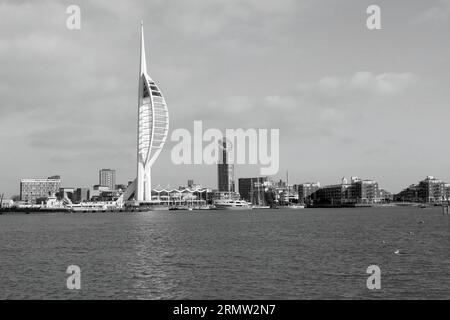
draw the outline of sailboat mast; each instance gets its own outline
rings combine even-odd
[[[259,182],[260,178],[258,176],[257,178],[257,195],[258,207],[260,204],[260,197]]]
[[[290,194],[289,181],[288,170],[286,173],[286,181],[288,194],[287,199],[287,200],[288,205],[290,200],[289,197],[290,199]]]

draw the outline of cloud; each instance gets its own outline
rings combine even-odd
[[[337,76],[326,76],[316,81],[300,82],[296,87],[287,89],[282,93],[273,94],[260,97],[240,96],[228,96],[221,100],[211,100],[204,109],[194,110],[193,115],[194,120],[203,120],[211,126],[221,128],[236,128],[240,127],[249,128],[281,128],[286,135],[294,135],[305,138],[314,137],[326,137],[330,136],[351,121],[358,122],[362,121],[371,111],[380,112],[386,104],[386,100],[395,99],[408,92],[419,82],[419,77],[413,73],[383,73],[377,74],[361,71],[347,77]],[[240,115],[252,115],[244,117]]]
[[[417,23],[438,22],[448,21],[450,18],[450,0],[439,0],[436,5],[429,8],[420,14],[417,18],[415,22]]]
[[[306,94],[314,94],[332,97],[341,96],[360,92],[367,94],[381,96],[398,94],[417,83],[419,79],[418,76],[412,73],[390,73],[374,74],[370,72],[360,71],[347,78],[343,77],[338,77],[328,76],[321,79],[316,82],[310,83],[299,83],[299,90]]]
[[[69,31],[66,27],[66,8],[71,2],[51,0],[40,1],[2,0],[0,4],[0,124],[3,133],[2,146],[15,159],[0,158],[2,188],[16,189],[18,176],[46,176],[56,170],[65,176],[71,174],[72,183],[83,185],[96,179],[96,170],[101,166],[117,167],[126,180],[135,176],[136,120],[139,47],[139,22],[143,18],[146,34],[147,60],[150,74],[161,88],[169,106],[170,129],[191,128],[194,120],[204,120],[204,127],[229,128],[279,128],[284,152],[293,152],[292,157],[285,156],[284,161],[295,167],[305,147],[315,162],[302,165],[307,171],[316,164],[318,158],[341,152],[337,147],[357,139],[345,151],[355,151],[360,140],[374,144],[385,134],[402,136],[402,131],[412,135],[425,116],[431,122],[446,118],[448,93],[445,83],[449,52],[447,42],[439,40],[425,28],[405,30],[403,19],[387,20],[386,27],[395,32],[366,34],[365,9],[355,0],[343,3],[334,1],[259,0],[127,1],[79,1],[82,16],[81,31]],[[170,143],[156,163],[155,183],[177,182],[192,174],[190,170],[177,170],[170,162]],[[404,13],[404,6],[386,3],[386,20]],[[209,173],[193,177],[208,185],[215,186],[215,175]],[[438,120],[420,108],[427,103],[432,108],[439,104]],[[440,90],[417,90],[431,78]],[[418,30],[429,43],[420,47],[415,36]],[[340,153],[344,165],[353,162]],[[395,121],[406,116],[412,121]],[[398,73],[394,70],[406,70],[411,72]],[[412,107],[419,112],[409,112]]]

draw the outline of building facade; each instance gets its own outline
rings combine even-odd
[[[218,192],[235,192],[234,171],[234,164],[229,164],[228,153],[227,145],[227,141],[223,141],[222,144],[223,149],[221,154],[221,158],[218,165]]]
[[[315,191],[308,197],[306,198],[306,202],[315,205],[345,206],[360,205],[366,205],[378,203],[380,202],[380,196],[378,184],[375,180],[363,180],[356,177],[351,177],[351,181],[349,184],[347,178],[342,178],[341,184],[331,185],[322,187]]]
[[[75,191],[74,198],[73,202],[76,203],[86,202],[90,201],[90,189],[88,188],[77,188]]]
[[[319,189],[320,189],[320,184],[321,183],[318,182],[314,183],[304,183],[296,185],[293,186],[294,191],[298,193],[298,198],[300,203],[307,203],[307,199],[315,192]]]
[[[113,169],[101,169],[99,172],[99,184],[100,186],[104,186],[109,188],[109,190],[115,190],[116,180],[116,171]]]
[[[330,185],[319,188],[319,189],[311,194],[308,200],[311,204],[316,205],[326,205],[335,206],[344,205],[352,203],[350,196],[350,184],[337,184],[335,185]]]
[[[425,179],[419,182],[419,197],[423,203],[441,203],[444,198],[445,194],[444,189],[445,183],[441,180],[437,179],[432,176],[427,176]]]
[[[394,201],[399,202],[421,202],[420,198],[419,197],[419,189],[418,185],[412,184],[398,193],[394,195]]]
[[[432,176],[428,176],[417,184],[411,185],[400,192],[394,195],[394,200],[400,202],[409,202],[432,203],[439,204],[450,199],[450,184],[443,182],[443,181]]]
[[[360,204],[371,204],[376,203],[380,201],[378,183],[373,180],[361,180],[357,179],[359,180],[352,181],[350,189],[351,191],[351,198],[354,199],[355,203]]]
[[[384,189],[379,189],[379,195],[380,201],[384,203],[388,203],[393,201],[393,194],[389,192]]]
[[[51,177],[47,179],[20,179],[20,200],[32,204],[36,204],[37,199],[44,198],[57,194],[61,186],[61,178]]]

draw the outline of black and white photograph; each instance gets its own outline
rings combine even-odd
[[[450,150],[447,142],[450,130],[450,0],[127,0],[0,0],[0,300],[145,300],[164,309],[160,319],[281,318],[283,303],[310,300],[450,300]]]

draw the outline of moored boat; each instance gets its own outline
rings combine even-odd
[[[252,209],[251,203],[248,202],[244,200],[236,200],[226,199],[224,200],[216,200],[214,203],[215,209],[222,210],[248,210]]]
[[[286,208],[291,209],[304,209],[305,207],[304,205],[298,204],[288,204],[290,205],[286,206]]]
[[[255,209],[271,209],[271,206],[259,205],[253,205],[252,208]]]

